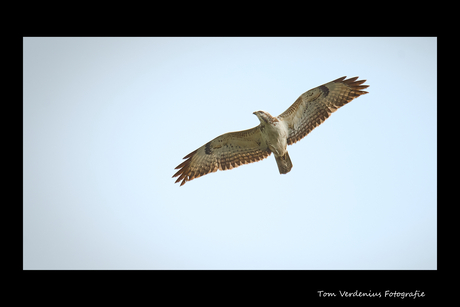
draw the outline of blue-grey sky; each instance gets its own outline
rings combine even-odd
[[[437,38],[32,38],[26,37],[24,42],[23,117],[23,269],[437,269]],[[179,187],[171,177],[184,156],[220,134],[250,128],[260,124],[252,112],[263,109],[275,116],[284,112],[304,91],[343,76],[367,79],[369,94],[362,96],[340,109],[304,139],[288,148],[294,166],[290,173],[280,176],[273,155],[263,161],[204,176]]]

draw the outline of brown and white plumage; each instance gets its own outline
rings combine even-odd
[[[225,170],[258,161],[267,157],[273,152],[281,175],[287,173],[292,169],[292,164],[287,150],[287,146],[295,143],[304,137],[323,122],[335,111],[355,98],[368,92],[362,91],[369,86],[361,84],[367,80],[360,80],[356,81],[358,77],[347,79],[343,77],[312,89],[304,93],[284,112],[275,118],[265,111],[257,111],[253,113],[261,120],[259,125],[248,130],[226,133],[217,137],[184,157],[185,161],[176,167],[177,171],[173,177],[179,177],[176,182],[182,181],[181,186],[188,181],[218,170]]]
[[[261,135],[259,126],[246,130],[227,133],[217,137],[189,154],[182,159],[188,159],[175,168],[180,170],[172,177],[179,177],[176,182],[182,181],[181,185],[188,181],[218,170],[227,170],[241,165],[259,161],[269,156],[271,152],[266,144],[261,143]]]
[[[318,126],[339,108],[361,95],[369,93],[361,90],[370,86],[368,85],[360,85],[367,80],[362,80],[356,81],[358,77],[350,78],[345,80],[346,77],[342,77],[335,80],[310,90],[301,95],[287,110],[277,117],[289,123],[289,127],[288,146],[300,140]]]

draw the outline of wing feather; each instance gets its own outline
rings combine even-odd
[[[179,169],[172,177],[178,177],[175,183],[181,182],[182,187],[186,182],[218,170],[228,170],[246,164],[259,161],[268,157],[271,153],[267,145],[262,139],[260,125],[250,129],[241,131],[227,133],[217,137],[184,157],[185,160],[174,169]]]
[[[356,81],[358,77],[348,78],[342,77],[312,89],[304,93],[284,112],[277,117],[287,122],[289,128],[288,145],[294,144],[303,138],[323,122],[334,112],[339,108],[361,95],[369,93],[361,90],[368,87],[368,85],[360,85],[367,80],[360,80]]]

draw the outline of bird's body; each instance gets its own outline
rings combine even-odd
[[[285,174],[290,171],[292,167],[292,163],[290,159],[289,155],[287,151],[287,140],[289,133],[287,124],[285,120],[281,119],[271,116],[268,112],[262,111],[257,111],[253,113],[259,118],[260,122],[260,128],[262,139],[266,143],[268,147],[274,154],[280,173],[281,174]]]
[[[175,168],[178,170],[173,177],[178,177],[176,183],[182,180],[181,186],[186,182],[215,171],[231,169],[238,166],[262,160],[267,157],[273,152],[279,169],[280,174],[286,174],[292,169],[292,163],[287,150],[287,145],[291,145],[304,137],[340,107],[367,92],[361,90],[368,87],[368,85],[360,85],[367,80],[356,81],[357,77],[345,80],[346,76],[312,89],[303,94],[284,112],[275,118],[266,111],[257,111],[253,113],[258,117],[260,124],[253,128],[241,131],[226,133],[216,138],[184,157],[185,161]]]

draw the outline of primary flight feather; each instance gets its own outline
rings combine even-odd
[[[246,130],[226,133],[217,137],[184,157],[185,161],[176,167],[177,171],[172,177],[178,177],[175,183],[181,182],[182,187],[186,182],[218,170],[227,170],[241,165],[259,161],[267,157],[273,152],[281,175],[289,172],[293,166],[287,150],[287,146],[295,143],[303,138],[339,108],[361,95],[368,93],[362,90],[370,86],[362,84],[367,80],[360,80],[356,81],[358,77],[350,78],[342,77],[312,89],[304,93],[284,112],[275,118],[266,111],[257,111],[253,113],[258,117],[260,124],[253,128]]]

